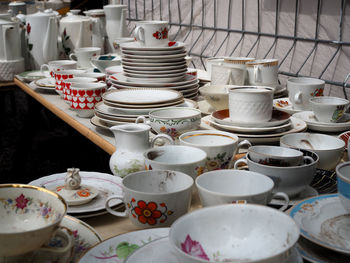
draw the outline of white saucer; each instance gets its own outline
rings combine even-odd
[[[131,67],[139,67],[158,68],[167,69],[179,67],[183,67],[187,65],[185,61],[171,62],[161,62],[157,63],[153,61],[154,62],[131,62],[123,60],[122,63],[123,67],[125,65]]]
[[[274,99],[273,102],[273,107],[278,110],[286,112],[292,115],[293,114],[301,111],[302,110],[298,110],[294,109],[292,104],[288,97],[284,97],[282,98]]]
[[[19,79],[25,82],[30,82],[43,78],[44,78],[50,73],[47,71],[42,72],[39,70],[35,70],[31,71],[27,71],[17,74],[16,77],[17,75]]]
[[[142,230],[131,232],[113,237],[104,241],[93,247],[86,253],[80,258],[79,263],[85,263],[114,262],[123,263],[125,259],[134,251],[140,247],[154,240],[164,237],[168,236],[169,230],[171,228],[156,228],[150,229]]]
[[[315,131],[328,132],[338,132],[345,131],[350,129],[350,114],[345,113],[338,123],[329,123],[319,122],[312,111],[303,111],[293,114],[293,117],[298,118],[306,122],[308,126],[308,128]]]
[[[162,263],[166,262],[167,263],[180,263],[184,261],[179,257],[171,246],[168,237],[163,237],[148,243],[133,252],[130,256],[126,258],[125,263],[138,263],[143,262]],[[303,263],[303,260],[300,254],[296,248],[292,248],[292,252],[289,258],[283,263]],[[217,262],[226,262],[221,260]],[[204,262],[204,260],[198,259],[200,260]]]
[[[155,60],[160,59],[164,60],[176,58],[183,58],[185,57],[187,52],[185,51],[182,52],[177,54],[161,55],[132,55],[124,53],[123,54],[122,59],[153,59]]]
[[[165,70],[161,69],[156,71],[154,70],[148,70],[147,67],[143,68],[141,66],[141,70],[139,70],[139,67],[136,67],[136,69],[132,67],[123,66],[123,71],[127,73],[140,74],[154,75],[157,74],[162,75],[180,73],[186,73],[187,71],[187,67],[182,67],[178,69],[173,69]]]
[[[186,73],[186,71],[176,72],[172,73],[168,71],[162,74],[161,74],[157,72],[151,71],[151,73],[142,72],[140,73],[136,73],[124,70],[124,75],[129,76],[127,77],[142,78],[153,78],[151,79],[158,78],[169,78],[181,76],[182,76],[183,78]]]
[[[69,206],[66,212],[72,215],[81,213],[94,212],[105,210],[105,202],[108,197],[112,195],[122,195],[122,189],[121,178],[109,174],[94,172],[85,172],[81,171],[80,175],[82,179],[82,185],[91,185],[99,190],[99,194],[95,199],[88,203],[82,205],[76,206]],[[58,186],[64,185],[64,180],[67,172],[54,174],[37,179],[28,184],[43,187],[50,190],[54,189]],[[116,206],[122,202],[119,200],[111,200],[111,206]]]
[[[136,76],[136,74],[132,74],[126,73],[124,71],[123,75],[124,74],[127,80],[133,83],[135,82],[139,83],[141,82],[150,84],[157,83],[171,83],[183,80],[186,74],[182,73],[173,75],[161,76],[160,75],[154,76],[155,75],[151,76],[143,75],[143,77],[140,77],[140,75]]]
[[[295,205],[296,203],[301,201],[307,198],[312,197],[318,195],[318,193],[316,189],[310,186],[307,186],[303,191],[296,196],[295,196],[291,198],[290,199],[289,205]],[[268,204],[273,205],[284,205],[285,203],[283,200],[279,199],[272,199],[270,203]]]
[[[183,48],[179,49],[171,50],[146,50],[148,51],[140,50],[122,49],[122,54],[129,55],[140,55],[144,56],[163,55],[171,55],[176,54],[183,53],[185,49]]]
[[[135,41],[136,42],[128,42],[120,44],[122,51],[125,49],[126,50],[135,50],[144,51],[166,50],[170,50],[181,49],[185,48],[185,43],[181,42],[170,41],[168,42],[168,46],[160,47],[148,47],[142,46],[139,42]]]
[[[332,194],[328,195],[322,195],[310,198],[303,201],[292,207],[289,211],[290,216],[293,218],[300,228],[301,235],[308,240],[318,245],[328,249],[348,255],[350,255],[350,216],[344,208],[337,194]]]
[[[37,81],[33,81],[28,84],[31,88],[36,89],[48,91],[56,91],[55,86],[51,87],[53,86],[48,87],[44,86],[39,86],[34,83]]]
[[[170,89],[180,91],[180,90],[184,90],[196,87],[198,87],[199,80],[197,80],[194,82],[189,84],[176,86],[166,87],[163,88]],[[130,89],[139,88],[141,87],[128,86],[120,84],[116,84],[115,81],[112,86],[117,88],[118,89]],[[162,88],[160,87],[155,87],[158,88]]]

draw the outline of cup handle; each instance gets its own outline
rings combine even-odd
[[[143,44],[145,43],[144,34],[144,28],[140,26],[138,26],[135,28],[134,35],[137,41],[139,41],[143,43]]]
[[[173,145],[174,143],[174,141],[172,137],[166,134],[159,134],[155,136],[151,141],[151,147],[154,147],[154,145],[158,138],[159,139],[164,139],[168,141],[169,143],[169,144]]]
[[[136,120],[135,121],[136,124],[143,123],[149,125],[149,121],[147,121],[145,116],[138,116]]]
[[[314,162],[314,159],[310,156],[304,156],[303,158],[304,164],[307,163],[307,165],[310,161],[310,163]]]
[[[49,70],[49,66],[46,64],[44,64],[40,66],[40,71],[43,75],[46,67],[46,70]]]
[[[113,199],[117,199],[123,201],[123,197],[119,195],[114,195],[107,198],[105,205],[106,210],[113,215],[121,217],[126,217],[128,216],[126,210],[127,212],[126,208],[123,212],[114,211],[109,205],[109,202]]]
[[[302,94],[299,90],[294,96],[294,103],[298,104],[302,104]]]
[[[233,199],[232,204],[236,205],[243,204],[247,204],[247,201],[245,200],[234,200]]]
[[[234,159],[236,154],[239,150],[240,149],[245,146],[248,148],[252,146],[250,142],[248,140],[245,140],[241,141],[238,145],[236,150],[233,155],[229,165],[229,169],[231,169],[233,164]]]
[[[77,57],[75,53],[71,53],[69,56],[70,60],[72,60],[77,61]]]
[[[276,197],[278,197],[282,198],[285,202],[285,204],[280,208],[279,209],[280,211],[284,211],[288,208],[290,200],[288,195],[286,193],[282,192],[278,192],[274,194],[272,198],[272,199]]]
[[[234,169],[236,169],[240,170],[238,167],[239,164],[244,164],[248,165],[247,159],[243,158],[242,158],[238,160],[237,160],[234,165]]]
[[[261,71],[259,65],[254,65],[254,79],[256,83],[260,83],[262,82],[261,77]]]

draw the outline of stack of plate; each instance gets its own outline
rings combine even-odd
[[[91,119],[91,123],[97,127],[108,128],[114,125],[118,125],[122,124],[135,122],[138,116],[143,116],[147,117],[149,112],[153,110],[165,107],[177,106],[188,107],[197,107],[196,103],[190,100],[184,98],[180,92],[174,90],[164,89],[150,89],[140,88],[138,89],[132,89],[112,90],[104,93],[102,97],[103,101],[96,104],[95,107],[95,116]]]
[[[180,91],[187,98],[193,99],[197,97],[198,93],[198,80],[196,76],[187,75],[186,52],[184,43],[178,42],[170,42],[169,46],[165,47],[143,47],[137,42],[121,43],[122,61],[123,72],[113,74],[110,78],[113,85],[118,89],[138,87],[150,88],[148,87],[171,88]]]
[[[276,110],[273,110],[272,119],[267,122],[258,124],[254,123],[254,124],[235,123],[230,120],[229,115],[229,109],[214,111],[212,114],[202,118],[201,128],[206,129],[215,129],[233,132],[242,139],[247,139],[253,143],[261,143],[274,142],[279,141],[280,137],[286,134],[292,133],[299,132],[306,130],[307,126],[305,122],[299,119],[291,117],[287,113]]]

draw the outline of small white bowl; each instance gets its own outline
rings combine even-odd
[[[264,206],[248,204],[242,205],[235,205],[229,204],[200,209],[185,215],[174,222],[170,229],[169,236],[170,244],[176,254],[181,258],[180,262],[193,263],[216,262],[261,262],[278,263],[285,262],[290,256],[291,250],[296,243],[300,235],[299,228],[291,217],[275,209]]]
[[[312,110],[314,113],[316,117],[320,122],[333,123],[338,122],[341,118],[347,109],[349,104],[348,100],[336,97],[320,96],[321,97],[316,97],[310,98],[310,103]]]
[[[344,153],[345,147],[345,142],[342,140],[333,136],[315,133],[296,133],[292,134],[285,135],[280,138],[280,145],[286,147],[308,150],[315,152],[319,157],[319,161],[318,168],[326,170],[334,170],[335,168],[342,158]]]
[[[105,69],[109,67],[121,65],[121,61],[120,57],[112,55],[100,55],[102,56],[95,57],[91,59],[91,64],[101,71],[103,73],[105,73]]]
[[[233,87],[235,86],[229,85],[213,85],[207,84],[202,87],[198,89],[200,93],[211,106],[217,110],[219,110],[228,109],[229,94],[228,92],[229,88]]]

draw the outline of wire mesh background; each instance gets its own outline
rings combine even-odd
[[[350,68],[350,19],[349,1],[343,0],[122,0],[121,3],[128,5],[128,18],[130,32],[135,28],[135,21],[144,20],[168,20],[170,27],[170,39],[187,43],[188,54],[193,58],[192,63],[195,68],[206,69],[206,59],[211,57],[230,56],[243,56],[259,58],[279,58],[279,76],[282,83],[290,76],[309,76],[326,80],[326,95],[347,96],[348,81]]]

